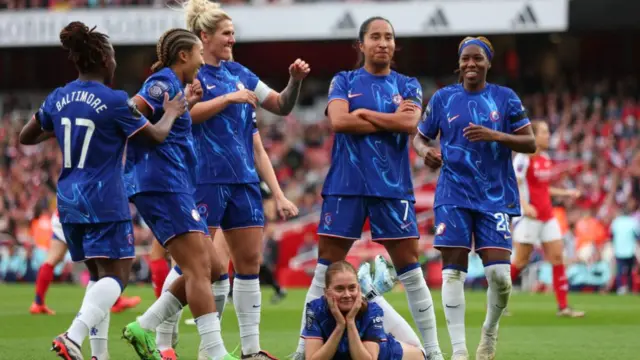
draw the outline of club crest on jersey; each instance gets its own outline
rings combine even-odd
[[[324,216],[324,221],[325,225],[331,225],[332,221],[332,217],[331,213],[326,213]]]
[[[240,90],[244,90],[245,88],[244,84],[243,84],[240,82],[239,82],[235,85],[237,85],[237,89]]]
[[[193,209],[191,212],[191,214],[194,220],[196,221],[200,221],[201,219],[200,215],[198,211],[199,210]]]
[[[443,223],[441,223],[437,225],[435,233],[437,235],[442,235],[444,232],[446,228],[446,225]]]
[[[157,100],[163,100],[163,96],[165,92],[169,90],[169,85],[161,81],[156,81],[149,87],[148,92],[149,96]]]
[[[129,245],[133,245],[134,243],[134,239],[133,234],[128,234],[127,237],[127,241]]]
[[[399,105],[402,101],[403,99],[401,95],[400,94],[396,94],[395,96],[394,94],[392,101],[393,99],[394,104]]]
[[[499,112],[494,110],[490,113],[490,117],[491,121],[495,122],[499,120],[500,119],[500,115]]]

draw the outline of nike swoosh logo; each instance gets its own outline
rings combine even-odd
[[[448,305],[444,305],[448,308],[456,308],[460,307],[460,304],[454,306]]]
[[[409,223],[401,225],[401,229],[403,230],[407,228],[413,224],[412,222]]]
[[[422,309],[417,310],[420,312],[421,312],[421,313],[426,311],[430,309],[433,305],[430,305],[429,307]]]
[[[357,94],[353,94],[349,93],[348,96],[348,98],[354,98],[362,95],[361,93]]]
[[[210,90],[216,87],[215,85],[208,85],[206,86],[207,90]]]
[[[449,123],[453,121],[459,117],[461,115],[456,115],[452,117],[449,117],[448,120]]]
[[[253,305],[253,308],[259,308],[262,306],[260,305]]]

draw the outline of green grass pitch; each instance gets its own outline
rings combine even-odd
[[[580,294],[570,294],[570,301],[575,306],[588,312],[584,319],[556,318],[555,313],[555,302],[552,295],[514,293],[509,306],[513,316],[502,318],[496,360],[537,360],[556,359],[560,360],[637,359],[640,352],[640,296],[619,297],[610,295]],[[49,352],[52,338],[66,329],[78,310],[84,292],[83,288],[76,286],[52,286],[48,294],[47,304],[58,313],[54,316],[32,316],[27,312],[33,297],[33,285],[0,285],[0,360],[29,360],[56,359],[55,355]],[[261,346],[282,359],[295,350],[305,292],[301,290],[290,291],[289,296],[281,304],[273,305],[268,301],[272,290],[263,288],[264,295],[261,329]],[[125,291],[127,295],[140,295],[144,300],[137,309],[112,315],[109,347],[112,360],[138,359],[132,350],[120,337],[123,326],[145,310],[155,298],[150,287],[132,286]],[[485,294],[481,292],[467,293],[467,341],[470,353],[475,354],[485,310]],[[180,328],[180,342],[177,350],[183,359],[196,359],[199,339],[195,327],[183,324],[188,315],[185,311]],[[225,311],[223,322],[223,335],[227,348],[232,351],[239,342],[239,334],[233,306],[229,304]],[[433,295],[437,310],[439,337],[443,351],[450,356],[451,350],[439,293],[434,291]],[[386,296],[392,305],[412,323],[403,292],[394,292]],[[90,358],[88,338],[84,345],[86,359]]]

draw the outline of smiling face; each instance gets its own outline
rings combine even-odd
[[[486,81],[486,76],[491,65],[485,52],[479,45],[469,45],[464,48],[459,58],[459,69],[466,89],[467,88],[480,88]]]
[[[232,59],[232,50],[236,41],[235,36],[235,30],[232,21],[228,19],[224,19],[217,23],[215,32],[211,33],[202,32],[201,36],[204,46],[204,51],[211,56],[219,61],[228,61]]]
[[[362,295],[356,274],[352,271],[346,269],[332,272],[330,281],[325,291],[325,295],[328,300],[335,299],[339,310],[344,313],[349,312],[353,307],[358,297]]]

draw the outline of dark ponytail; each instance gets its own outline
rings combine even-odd
[[[84,23],[76,21],[68,24],[60,33],[59,37],[63,48],[69,51],[69,59],[73,62],[80,73],[91,73],[98,72],[106,67],[106,61],[109,55],[108,51],[110,47],[108,36],[99,32],[95,31],[95,27],[89,29]]]

